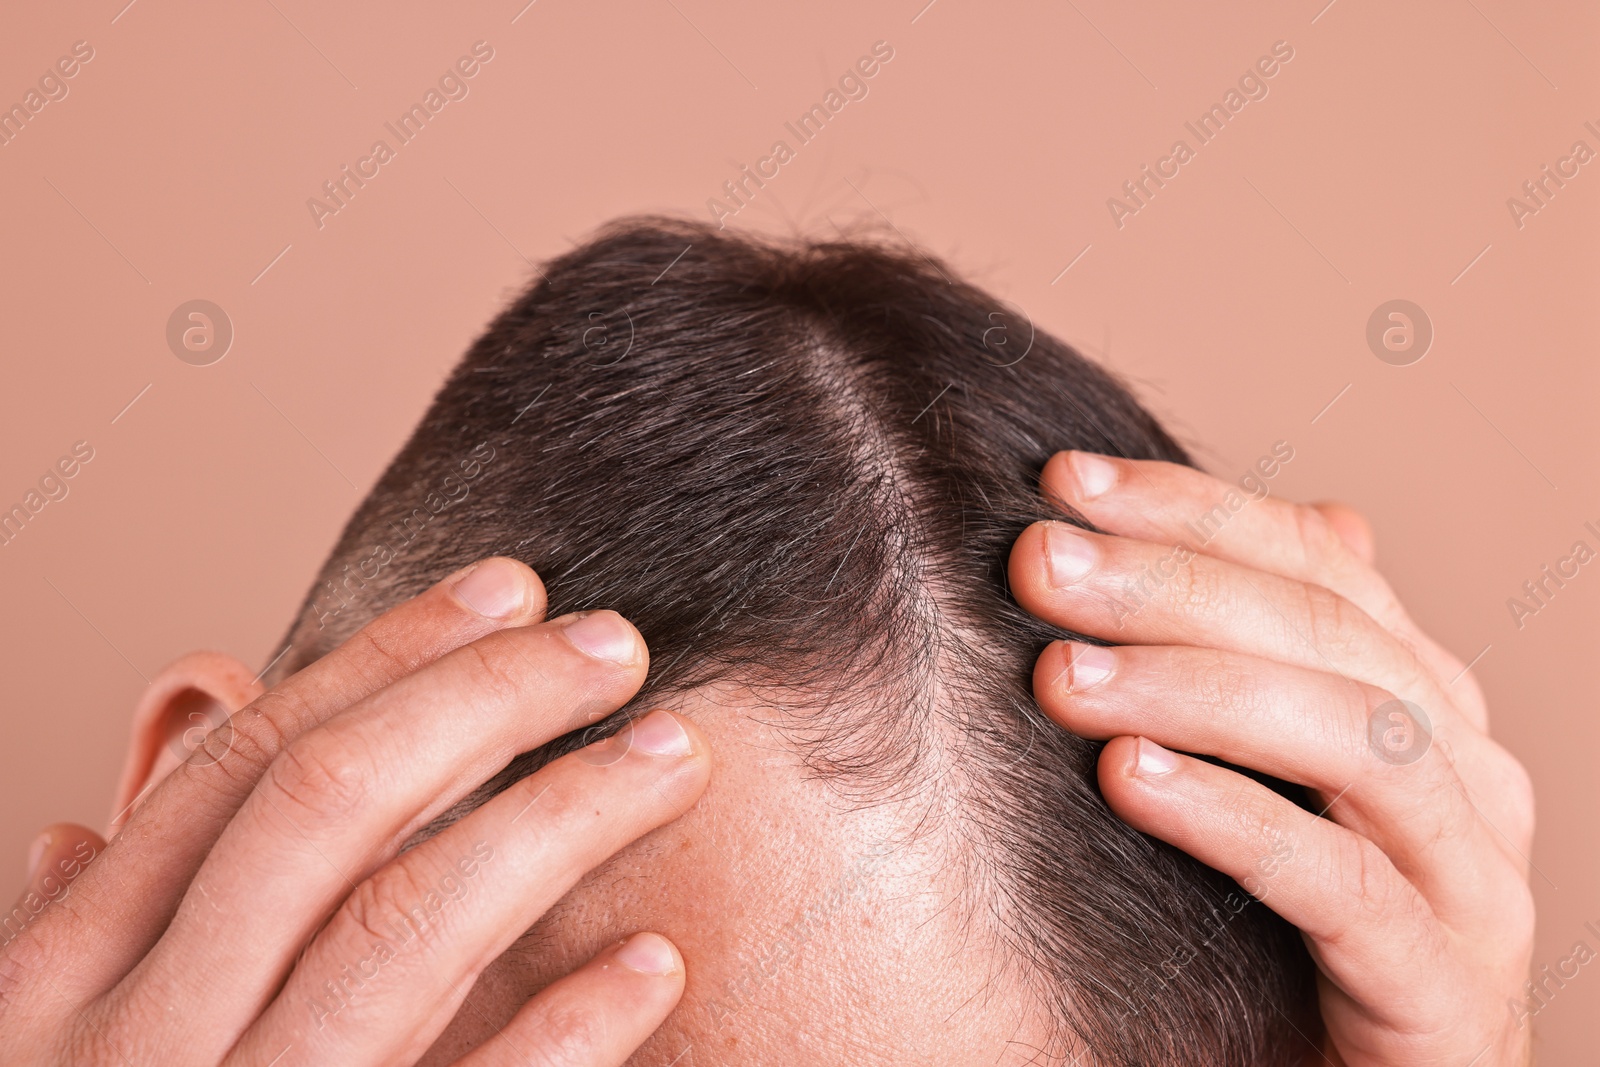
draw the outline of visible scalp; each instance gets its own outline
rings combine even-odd
[[[329,629],[321,628],[309,597],[281,673],[315,659],[361,620],[483,554],[525,560],[545,580],[551,613],[610,607],[634,622],[651,648],[651,673],[629,712],[667,693],[731,682],[804,695],[782,713],[809,770],[856,803],[914,795],[970,857],[971,913],[1013,950],[1056,1016],[1106,1063],[1288,1064],[1296,1024],[1310,1028],[1311,966],[1297,935],[1259,907],[1240,913],[1158,998],[1146,996],[1162,966],[1231,891],[1227,878],[1134,832],[1107,810],[1094,782],[1097,747],[1045,720],[1028,689],[1035,655],[1060,632],[1021,611],[1006,587],[1005,557],[1023,528],[1059,514],[1036,490],[1045,461],[1067,448],[1186,463],[1185,453],[1109,374],[1041,331],[1023,356],[989,350],[996,315],[1016,312],[927,259],[874,241],[765,242],[670,219],[619,222],[555,261],[476,341],[398,457],[352,519],[322,574],[325,582],[387,538],[479,441],[495,448],[494,471],[437,514]],[[622,723],[619,717],[520,757],[442,821],[453,819],[544,764]],[[1133,1024],[1116,1007],[1148,999]],[[1212,609],[1209,587],[1187,592]]]

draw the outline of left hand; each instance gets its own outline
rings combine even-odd
[[[1534,913],[1528,881],[1534,798],[1527,774],[1512,756],[1488,737],[1484,696],[1462,664],[1419,630],[1372,565],[1371,536],[1359,515],[1335,505],[1303,506],[1249,494],[1189,467],[1065,452],[1051,459],[1042,476],[1043,488],[1106,533],[1092,533],[1064,522],[1036,523],[1017,540],[1008,565],[1013,592],[1024,608],[1052,623],[1121,647],[1054,642],[1037,661],[1033,686],[1043,711],[1080,736],[1109,740],[1099,760],[1099,782],[1108,804],[1128,823],[1229,875],[1303,932],[1316,964],[1328,1062],[1353,1067],[1439,1064],[1522,1067],[1530,1062],[1531,1028],[1516,1012],[1531,959]],[[1243,775],[1171,750],[1210,755],[1309,787],[1326,816],[1318,818]]]

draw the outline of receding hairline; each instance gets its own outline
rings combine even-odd
[[[638,224],[611,229],[559,261],[485,332],[351,525],[323,573],[337,575],[410,478],[433,475],[459,451],[451,439],[492,415],[532,412],[520,426],[544,451],[509,440],[500,473],[538,494],[541,473],[557,480],[565,498],[542,511],[536,499],[510,499],[501,510],[454,512],[456,540],[440,534],[403,562],[367,607],[375,609],[464,562],[466,551],[519,555],[547,577],[553,610],[624,605],[669,621],[664,671],[654,667],[643,698],[765,667],[780,680],[798,675],[807,693],[845,693],[901,666],[912,701],[876,700],[886,713],[866,716],[838,701],[816,713],[815,768],[843,783],[914,786],[905,744],[989,757],[963,794],[972,824],[990,835],[973,849],[1009,897],[1046,898],[1063,911],[1058,930],[1035,926],[1013,938],[1019,951],[1094,966],[1069,936],[1140,915],[1180,923],[1204,914],[1203,888],[1215,899],[1219,882],[1126,829],[1098,804],[1092,781],[1093,748],[1046,722],[1026,690],[1032,655],[1055,631],[1025,616],[1004,593],[1003,548],[1026,522],[1054,515],[1033,492],[1040,457],[1062,446],[1183,460],[1183,452],[1106,375],[1045,335],[1034,358],[1010,369],[961,362],[961,332],[988,326],[986,295],[958,282],[946,287],[925,264],[875,248],[758,245],[695,228]],[[743,590],[718,588],[716,576],[768,549],[750,534],[781,538],[788,502],[762,484],[730,485],[724,469],[785,479],[802,501],[851,508],[846,518],[800,514],[798,519],[858,525],[783,543],[818,559],[765,557],[817,604],[770,596],[761,605],[801,622],[813,608],[829,627],[821,646],[788,648],[777,628],[739,615]],[[661,574],[613,556],[638,530],[697,503],[727,514],[731,539],[709,548],[663,531],[659,542],[676,555],[650,566],[691,571],[749,638],[743,645],[687,609],[676,614],[634,596],[628,583],[662,588]],[[685,477],[646,488],[643,517],[599,499],[586,514],[573,495],[593,481],[628,484],[600,416],[631,411],[639,426],[667,418]],[[1052,832],[1096,863],[1149,864],[1198,896],[1162,901],[1148,878],[1105,879],[1153,895],[1144,907],[1061,896],[1062,862],[1040,852]],[[647,334],[629,356],[642,368],[607,366],[573,377],[583,347],[572,338],[590,291],[621,302],[645,294],[630,319]],[[705,378],[716,368],[686,337],[722,351],[765,404],[785,397],[831,432],[787,435],[778,411],[741,411],[737,388]],[[510,767],[467,802],[474,804],[585,738],[570,734]],[[842,484],[808,498],[803,480],[774,461],[787,448]],[[688,404],[700,396],[746,452],[718,453]],[[1114,1006],[1084,1004],[1063,1013],[1101,1017],[1097,1041],[1115,1043]],[[819,276],[828,268],[879,287],[868,301]],[[1053,776],[1059,796],[1017,774],[1018,752]],[[936,706],[943,688],[966,684],[985,707]],[[956,725],[935,736],[888,712],[922,700],[922,724]],[[1231,997],[1247,1017],[1253,1008],[1220,970],[1205,996]],[[539,401],[541,380],[576,397],[569,411]],[[786,350],[769,353],[771,338],[744,335],[752,322],[775,327]],[[872,589],[856,615],[836,609],[861,587]],[[1062,396],[1061,413],[1046,413],[1029,391]],[[1239,982],[1268,972],[1238,955]],[[1184,973],[1188,986],[1213,980],[1197,965]],[[913,352],[893,358],[879,349],[896,342]],[[1095,408],[1086,426],[1067,406]],[[1052,373],[1083,392],[1063,394]],[[677,390],[686,379],[701,389],[690,397]],[[679,252],[673,272],[650,281]],[[869,670],[848,670],[858,652]],[[939,509],[959,512],[959,529]],[[748,491],[746,513],[732,498]]]

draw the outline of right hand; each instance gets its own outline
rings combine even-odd
[[[521,753],[624,705],[644,682],[649,657],[639,633],[617,614],[602,611],[543,622],[545,590],[520,562],[494,557],[376,618],[345,644],[245,706],[148,794],[108,845],[82,827],[55,826],[30,875],[30,887],[0,933],[0,1042],[8,1063],[96,1065],[389,1064],[419,1058],[445,1029],[479,974],[590,869],[633,840],[683,814],[705,788],[710,774],[709,744],[687,719],[658,710],[612,738],[554,761],[435,836],[400,854],[410,837]],[[494,1040],[457,1061],[463,1067],[532,1062],[590,1067],[622,1063],[657,1027],[682,996],[683,960],[665,937],[640,932],[534,996]]]
[[[1245,502],[1237,487],[1183,465],[1067,452],[1047,463],[1040,483],[1050,498],[1068,505],[1103,533],[1059,523],[1035,523],[1015,543],[1009,571],[1019,604],[1057,626],[1117,644],[1054,642],[1036,661],[1035,692],[1045,713],[1080,736],[1108,742],[1099,758],[1098,781],[1108,805],[1130,825],[1222,871],[1300,930],[1318,970],[1317,990],[1327,1037],[1305,1062],[1354,1067],[1525,1065],[1531,1061],[1531,1029],[1516,997],[1529,972],[1535,917],[1529,877],[1535,798],[1526,770],[1487,733],[1488,708],[1469,670],[1417,627],[1373,564],[1371,530],[1358,513],[1338,505],[1298,506],[1267,495]],[[1186,753],[1217,757],[1312,789],[1316,814],[1239,773]]]

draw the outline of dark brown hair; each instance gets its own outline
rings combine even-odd
[[[504,553],[527,561],[547,583],[551,614],[606,606],[632,619],[651,646],[653,667],[635,706],[718,679],[815,696],[785,724],[815,772],[860,800],[939,789],[953,798],[939,828],[962,843],[976,908],[1066,1029],[1093,1050],[1085,1064],[1298,1064],[1317,1032],[1310,961],[1297,933],[1219,873],[1123,824],[1098,796],[1094,768],[1099,747],[1045,720],[1031,699],[1031,663],[1048,640],[1067,635],[1025,614],[1008,595],[1004,566],[1011,543],[1029,522],[1060,515],[1037,494],[1037,475],[1050,454],[1067,448],[1188,463],[1185,453],[1109,374],[932,259],[869,241],[771,243],[662,218],[620,221],[549,265],[471,347],[407,444],[350,522],[303,610],[279,676],[323,654],[376,614],[478,557]],[[518,759],[455,814],[594,735],[578,732]]]

